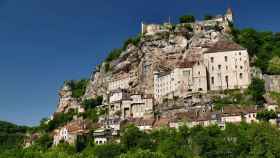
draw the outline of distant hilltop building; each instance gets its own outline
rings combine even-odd
[[[211,20],[197,21],[193,23],[187,23],[177,24],[178,27],[188,24],[194,28],[194,31],[197,32],[206,31],[212,28],[212,27],[216,27],[219,26],[225,32],[230,32],[230,23],[233,23],[233,13],[230,7],[228,9],[225,15],[219,15],[212,18]],[[172,29],[172,25],[169,23],[164,23],[163,25],[159,24],[148,24],[142,23],[141,28],[141,33],[144,35],[153,35],[157,33],[168,32],[171,27]]]

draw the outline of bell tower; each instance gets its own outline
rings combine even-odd
[[[231,8],[228,8],[226,13],[225,17],[228,22],[233,22],[233,12]]]

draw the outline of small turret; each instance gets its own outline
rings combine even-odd
[[[225,16],[226,20],[230,22],[233,22],[233,12],[231,8],[228,8]]]

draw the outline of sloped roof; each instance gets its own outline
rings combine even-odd
[[[223,39],[218,41],[212,45],[211,46],[207,46],[208,50],[205,52],[203,53],[209,53],[224,52],[231,51],[246,50],[245,48],[244,48],[240,45],[231,40],[227,40]]]

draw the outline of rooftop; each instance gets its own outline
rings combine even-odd
[[[230,40],[219,40],[219,41],[210,46],[207,46],[205,47],[209,49],[205,52],[203,53],[209,53],[224,52],[231,51],[246,50],[245,48],[244,48],[240,45]]]

